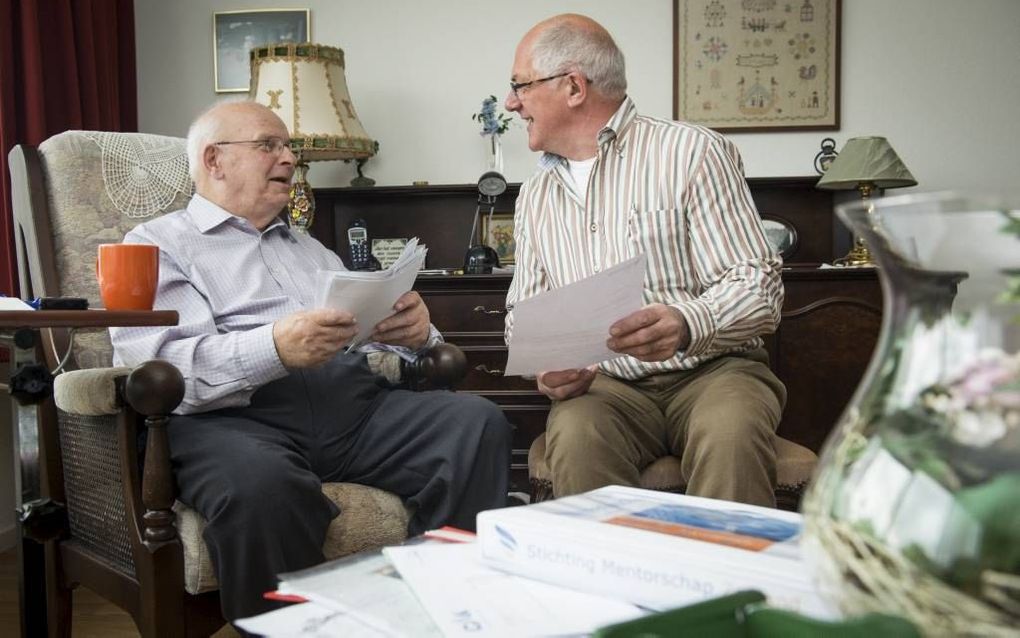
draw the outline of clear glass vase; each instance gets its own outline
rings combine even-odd
[[[880,199],[842,206],[837,213],[865,240],[878,264],[885,304],[882,332],[868,372],[824,448],[819,469],[803,504],[808,552],[836,603],[848,614],[878,611],[904,615],[931,635],[1017,635],[1020,618],[1020,206],[951,194],[935,194]]]
[[[484,135],[483,139],[485,146],[485,150],[487,161],[487,170],[503,174],[503,154],[501,142],[501,135],[494,133]]]

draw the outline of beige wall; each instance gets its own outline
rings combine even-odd
[[[352,98],[369,133],[381,142],[381,151],[365,169],[382,184],[473,182],[485,166],[477,125],[469,119],[485,95],[504,96],[514,49],[519,38],[536,20],[565,11],[583,12],[602,22],[614,35],[627,56],[630,93],[644,113],[669,118],[672,110],[672,0],[517,0],[509,3],[490,0],[247,0],[240,4],[223,0],[136,0],[140,127],[143,131],[181,135],[195,113],[218,97],[213,91],[211,27],[213,11],[266,7],[310,7],[313,40],[345,49]],[[967,189],[1004,190],[1017,180],[1020,137],[1012,120],[1020,99],[1020,4],[1015,0],[843,0],[842,130],[831,132],[744,134],[732,136],[743,152],[748,176],[812,175],[812,160],[823,137],[832,135],[840,146],[850,136],[872,134],[887,136],[921,183],[915,190]],[[525,130],[517,126],[504,135],[507,177],[518,182],[533,171],[537,157],[527,150]],[[335,162],[314,164],[309,177],[318,185],[345,185],[354,171],[349,165]]]

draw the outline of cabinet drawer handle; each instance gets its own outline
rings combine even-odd
[[[496,310],[488,310],[485,306],[480,305],[473,307],[473,311],[477,313],[481,313],[489,315],[505,315],[505,310],[498,309]]]
[[[475,370],[494,377],[500,377],[504,376],[504,371],[501,369],[488,369],[485,364],[480,364],[474,367]]]

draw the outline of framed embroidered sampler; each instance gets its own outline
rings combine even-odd
[[[674,117],[725,132],[768,132],[786,130],[838,130],[840,99],[840,28],[841,0],[674,0]]]

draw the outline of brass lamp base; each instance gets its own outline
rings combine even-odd
[[[847,255],[834,261],[834,265],[848,267],[875,267],[876,265],[872,258],[872,256],[863,239],[857,237],[855,243]]]
[[[307,163],[299,159],[295,166],[295,178],[289,193],[288,212],[291,228],[297,231],[307,233],[313,221],[316,206],[313,192],[311,186],[306,178],[308,167]]]

